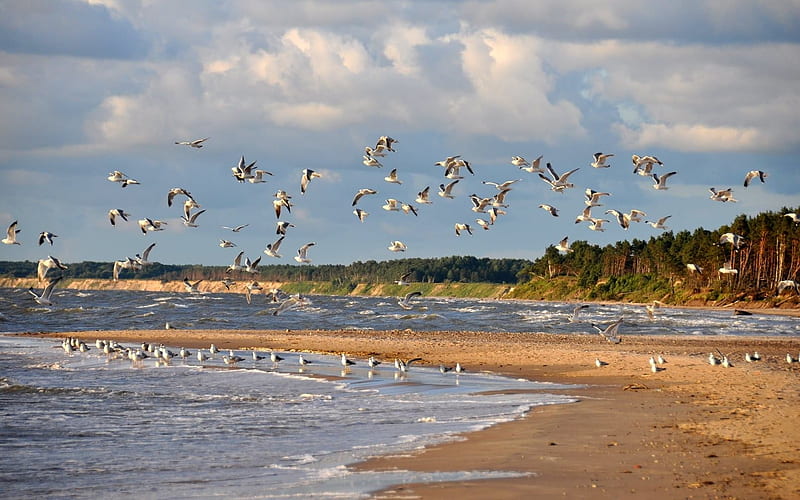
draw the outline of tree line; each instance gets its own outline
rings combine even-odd
[[[525,259],[495,259],[466,256],[453,256],[437,258],[414,258],[385,261],[357,261],[347,265],[263,265],[255,279],[277,282],[319,281],[354,287],[359,283],[390,283],[409,273],[407,281],[438,283],[455,282],[517,284],[560,276],[576,276],[580,287],[589,289],[605,281],[636,277],[663,280],[684,280],[699,288],[708,287],[728,290],[759,289],[773,289],[780,280],[800,280],[800,225],[785,214],[798,212],[785,207],[777,212],[765,212],[752,217],[740,215],[731,223],[712,231],[699,228],[692,231],[664,232],[647,240],[625,240],[602,247],[583,241],[572,242],[569,253],[562,254],[553,246],[548,247],[543,256],[532,261]],[[121,278],[173,280],[192,279],[220,280],[229,276],[223,266],[173,265],[153,263],[135,272],[125,272]],[[81,262],[69,264],[68,277],[89,279],[112,279],[113,262]],[[0,261],[0,277],[36,277],[37,262]],[[733,233],[745,238],[739,247],[719,240],[724,233]],[[722,274],[717,271],[726,263],[737,272]],[[686,264],[695,264],[702,272],[689,271]]]
[[[687,280],[698,287],[715,287],[729,290],[772,289],[782,280],[798,281],[800,270],[800,225],[785,214],[797,213],[785,207],[777,212],[765,212],[752,217],[740,215],[731,223],[712,231],[699,228],[693,231],[665,232],[646,241],[635,239],[601,247],[582,241],[572,242],[570,253],[562,254],[553,246],[548,247],[544,255],[524,270],[521,281],[566,275],[577,276],[579,286],[586,288],[596,285],[599,281],[629,276],[644,276],[672,280]],[[743,237],[743,243],[738,247],[721,239],[728,232]],[[721,273],[720,269],[726,264],[736,272]],[[691,271],[687,264],[693,264],[703,271]]]
[[[407,281],[438,283],[453,282],[479,282],[503,284],[513,284],[517,282],[519,273],[532,263],[528,259],[495,259],[466,256],[451,256],[439,258],[415,258],[381,261],[369,260],[365,262],[358,261],[347,265],[315,265],[303,266],[284,264],[258,266],[259,273],[251,276],[256,280],[283,282],[306,281],[327,281],[339,284],[378,283],[392,283],[408,273]],[[122,271],[119,278],[154,279],[167,281],[189,279],[221,280],[231,276],[226,270],[226,266],[170,265],[153,262],[134,272]],[[113,262],[86,262],[68,263],[69,268],[64,274],[70,278],[83,279],[112,279]],[[24,278],[36,277],[37,262],[25,261],[0,261],[0,276]],[[237,272],[232,277],[242,279]]]

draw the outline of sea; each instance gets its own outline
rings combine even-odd
[[[235,365],[225,364],[220,353],[200,363],[194,349],[185,360],[176,355],[166,364],[151,357],[139,363],[106,355],[90,340],[88,352],[65,352],[60,340],[14,336],[20,332],[86,332],[125,329],[164,329],[166,324],[178,329],[412,329],[422,331],[461,330],[516,333],[539,332],[597,336],[592,324],[603,326],[624,317],[619,335],[800,336],[800,322],[795,318],[776,315],[735,315],[731,312],[660,307],[651,319],[642,305],[593,303],[575,313],[576,303],[416,297],[411,310],[400,308],[397,297],[307,296],[308,304],[273,315],[278,306],[256,295],[251,305],[239,294],[204,294],[56,289],[52,306],[41,306],[23,289],[0,289],[0,498],[365,498],[372,492],[397,484],[516,477],[518,472],[473,470],[456,472],[362,471],[349,466],[375,456],[408,454],[426,446],[463,438],[464,434],[518,418],[542,405],[575,403],[575,399],[558,393],[567,386],[507,377],[481,371],[441,372],[439,368],[413,364],[406,373],[396,370],[391,359],[371,369],[363,358],[344,369],[338,356],[303,354],[311,363],[302,367],[295,352],[276,352],[284,360],[253,359],[250,351],[233,352],[244,359]],[[181,346],[166,345],[176,354]]]

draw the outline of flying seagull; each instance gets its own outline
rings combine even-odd
[[[618,337],[618,330],[623,321],[623,318],[620,319],[604,328],[600,327],[592,322],[592,327],[602,336],[609,342],[616,344],[620,343],[621,339]]]
[[[55,285],[63,278],[59,276],[59,277],[50,280],[41,293],[42,294],[36,294],[31,286],[28,291],[34,298],[34,299],[38,304],[43,305],[49,306],[53,305],[51,298]]]
[[[39,234],[38,243],[41,246],[46,240],[52,247],[53,243],[53,238],[58,236],[48,231],[43,231]]]
[[[203,147],[203,142],[209,139],[209,137],[205,137],[207,138],[198,139],[190,141],[175,141],[176,146],[177,145],[185,145],[194,148],[198,148],[198,149]]]
[[[546,171],[540,167],[540,163],[543,156],[541,155],[527,165],[517,165],[520,169],[530,173],[542,173]]]
[[[137,253],[134,260],[136,261],[137,265],[142,267],[153,263],[149,261],[149,255],[152,250],[156,245],[155,241],[149,245],[142,253],[141,255]]]
[[[558,217],[558,210],[556,207],[546,204],[542,204],[538,205],[538,208],[541,208],[550,213],[553,217]]]
[[[135,271],[139,269],[140,267],[134,259],[128,257],[123,260],[118,260],[114,262],[113,266],[112,275],[112,279],[116,282],[119,278],[119,272],[124,269],[130,269]]]
[[[664,230],[668,229],[668,227],[664,225],[667,219],[671,217],[671,215],[669,215],[661,218],[656,221],[643,221],[646,223],[650,225],[655,229],[659,229]]]
[[[145,218],[138,221],[139,226],[143,234],[147,234],[148,231],[161,231],[165,228],[160,227],[163,225],[167,225],[167,222]]]
[[[402,299],[398,300],[398,305],[402,308],[406,310],[410,310],[414,307],[410,302],[412,298],[423,295],[421,291],[414,291],[406,294]]]
[[[430,186],[426,186],[423,190],[419,192],[417,197],[414,201],[421,204],[429,204],[433,203],[429,200],[429,192]]]
[[[674,171],[658,176],[656,173],[652,174],[652,178],[653,178],[655,182],[652,187],[657,190],[665,190],[669,189],[666,184],[668,178],[676,174],[676,171]]]
[[[120,217],[125,221],[129,220],[127,218],[132,214],[127,213],[122,209],[112,209],[108,211],[109,220],[112,226],[116,224],[116,217]]]
[[[301,246],[298,250],[298,254],[294,258],[297,262],[302,263],[310,263],[311,259],[307,257],[307,253],[310,247],[315,245],[315,242],[311,242]]]
[[[16,235],[22,230],[17,229],[18,221],[14,221],[8,226],[6,238],[2,239],[2,243],[9,245],[15,244],[20,245],[22,244],[16,240]]]
[[[398,177],[397,173],[397,169],[395,168],[396,169],[392,169],[388,176],[384,177],[384,180],[389,183],[402,184],[402,182]]]
[[[574,187],[574,184],[568,182],[568,178],[579,169],[579,167],[559,175],[554,169],[549,161],[546,165],[546,167],[551,176],[551,179],[541,173],[538,174],[540,178],[551,186],[551,190],[561,193],[566,189]]]
[[[399,241],[392,241],[388,247],[387,247],[390,251],[395,252],[404,252],[407,248],[407,247],[403,242]]]
[[[763,183],[765,182],[765,178],[769,175],[765,172],[760,170],[751,170],[746,174],[743,185],[745,188],[749,186],[751,179],[757,178]]]
[[[193,283],[188,280],[188,278],[184,278],[183,283],[187,292],[192,293],[199,293],[200,291],[198,287],[199,283],[203,281],[202,279],[197,281]]]
[[[438,193],[438,195],[444,198],[453,199],[452,190],[455,185],[459,182],[459,180],[455,180],[446,185],[440,183],[440,190]]]
[[[369,214],[368,212],[359,208],[357,208],[353,210],[353,212],[362,223],[364,222]]]
[[[356,194],[352,202],[352,206],[355,206],[362,197],[368,195],[372,195],[377,194],[377,191],[373,189],[367,188],[361,188]]]
[[[602,152],[598,152],[593,155],[594,161],[590,165],[594,168],[608,168],[612,165],[606,163],[607,159],[614,156],[614,154],[603,154]]]
[[[312,179],[321,177],[321,174],[311,169],[306,168],[302,171],[301,182],[301,194],[305,194],[308,186]]]
[[[173,200],[175,196],[182,195],[187,197],[191,200],[194,200],[190,192],[184,189],[179,187],[174,188],[170,189],[167,195],[167,200],[168,206],[172,207]]]
[[[276,224],[276,234],[280,234],[285,235],[288,228],[293,227],[295,227],[295,225],[288,222],[282,221],[277,221]]]
[[[555,247],[559,252],[568,253],[572,252],[572,250],[569,245],[568,238],[569,237],[565,237]]]
[[[59,259],[58,259],[49,255],[47,259],[39,259],[37,267],[37,276],[39,281],[44,280],[48,271],[55,268],[65,270],[69,268],[67,266],[62,264]]]
[[[181,215],[181,219],[183,223],[186,227],[198,227],[196,220],[198,216],[205,212],[205,209],[204,209],[189,215]]]
[[[286,236],[280,236],[275,242],[266,245],[264,252],[268,256],[276,258],[280,258],[282,257],[278,252],[281,244],[285,237]]]

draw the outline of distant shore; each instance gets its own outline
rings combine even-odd
[[[800,354],[800,338],[754,338],[678,336],[627,336],[621,345],[612,345],[595,335],[563,335],[532,333],[468,332],[269,330],[129,330],[29,335],[60,338],[71,334],[93,342],[95,338],[115,339],[121,342],[161,342],[173,346],[206,348],[213,342],[223,349],[251,348],[348,354],[359,359],[373,355],[385,359],[419,356],[429,365],[462,363],[469,373],[482,370],[544,382],[586,384],[582,388],[554,391],[575,396],[579,403],[535,408],[524,418],[465,436],[464,440],[420,450],[410,456],[378,457],[353,467],[374,470],[402,469],[424,471],[511,471],[529,474],[517,478],[399,485],[377,494],[376,498],[440,498],[453,495],[466,500],[488,498],[648,498],[652,499],[705,498],[791,499],[800,496],[800,403],[797,389],[800,363],[787,364],[785,353]],[[728,353],[735,365],[730,368],[708,365],[708,352]],[[657,374],[650,371],[648,357],[660,354],[668,361]],[[757,363],[745,363],[743,353],[759,351],[765,360]],[[596,368],[595,358],[609,363]]]
[[[328,295],[379,296],[401,296],[411,289],[423,291],[426,296],[484,299],[525,300],[564,302],[620,303],[639,304],[644,302],[626,301],[588,300],[577,298],[520,297],[515,292],[515,287],[511,285],[484,283],[414,283],[409,286],[390,284],[361,284],[346,293],[341,293],[328,282],[282,282],[258,280],[265,294],[271,289],[281,289],[288,293],[296,293]],[[734,310],[755,311],[760,313],[773,314],[800,315],[800,298],[796,294],[783,297],[778,300],[774,297],[769,300],[746,300],[734,297],[712,301],[696,299],[677,304],[667,304],[672,307],[711,308]],[[171,281],[127,279],[115,281],[110,279],[83,279],[67,278],[60,286],[67,289],[78,290],[116,290],[160,292],[187,293],[182,280]],[[228,289],[221,281],[203,280],[198,287],[202,293],[225,293],[244,294],[244,283],[250,282],[241,278],[239,283]],[[0,278],[0,288],[37,288],[43,285],[35,278]]]

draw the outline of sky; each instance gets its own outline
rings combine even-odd
[[[293,264],[299,246],[315,241],[307,253],[313,264],[348,264],[355,261],[458,256],[536,259],[564,237],[599,245],[660,235],[662,231],[640,222],[623,231],[604,210],[643,210],[650,221],[669,215],[669,230],[717,229],[737,216],[800,206],[800,64],[800,3],[796,0],[725,0],[657,2],[580,0],[410,1],[285,1],[0,0],[0,228],[18,220],[20,245],[0,245],[0,260],[37,260],[52,255],[63,262],[112,261],[130,257],[156,242],[149,259],[164,264],[229,265],[239,251],[263,264]],[[498,190],[482,182],[514,181],[505,212],[487,231],[479,228],[469,195],[493,196]],[[575,187],[558,194],[537,176],[510,164],[513,155],[550,162],[559,173],[579,168],[569,179]],[[262,252],[277,239],[272,199],[279,189],[292,195],[292,210],[280,219],[291,223],[277,259]],[[470,162],[474,176],[463,170],[450,200],[436,196],[440,184],[449,182],[436,162],[457,154]],[[665,164],[654,168],[658,174],[675,171],[664,191],[653,190],[653,179],[633,174],[631,155],[655,155]],[[585,188],[610,193],[591,214],[611,221],[601,233],[573,220],[583,209]],[[194,229],[181,224],[183,196],[168,208],[167,193],[173,186],[188,189],[204,211]],[[265,184],[238,183],[230,170],[242,158],[271,173]],[[379,168],[363,165],[364,146],[373,146],[381,135],[398,140]],[[360,187],[379,191],[357,203],[370,214],[362,224],[353,213],[352,199]],[[382,210],[389,197],[414,205],[419,215]],[[163,231],[142,234],[136,221],[147,217],[168,222]],[[708,188],[732,188],[736,202],[711,201]],[[140,182],[123,188],[106,178],[115,169]],[[742,186],[746,171],[765,170],[766,182]],[[107,214],[114,207],[132,214],[128,222],[109,223]],[[610,168],[590,167],[595,152],[611,153]],[[303,168],[320,173],[301,195],[300,179]],[[37,244],[40,231],[56,233],[53,246]],[[413,202],[424,187],[430,186],[430,206]],[[455,235],[454,223],[470,223],[474,234]],[[201,149],[174,144],[209,137]],[[558,207],[559,218],[537,208],[541,203]],[[402,185],[383,180],[395,167]],[[403,241],[406,252],[389,251],[392,241]],[[249,224],[237,234],[221,227]],[[232,240],[237,247],[220,248],[220,239]]]

